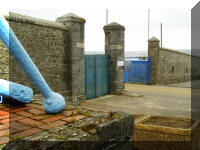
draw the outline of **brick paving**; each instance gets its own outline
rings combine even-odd
[[[65,110],[61,113],[53,115],[47,114],[46,114],[44,110],[43,105],[37,104],[27,104],[27,105],[19,107],[19,106],[12,107],[10,106],[0,105],[0,145],[5,144],[8,142],[17,138],[23,138],[27,136],[31,136],[32,135],[38,133],[57,127],[62,126],[70,122],[75,120],[79,120],[85,118],[86,116],[78,114],[74,114],[70,111]]]

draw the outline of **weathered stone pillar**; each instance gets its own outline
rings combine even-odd
[[[68,79],[68,83],[69,87],[70,95],[69,100],[70,104],[74,105],[78,105],[81,100],[85,99],[85,70],[84,51],[84,27],[85,19],[75,15],[72,13],[70,13],[60,17],[55,21],[62,23],[67,26],[68,30],[68,32],[66,36],[67,40],[66,57],[67,70],[70,70],[68,71],[66,76]]]
[[[152,84],[156,84],[157,80],[157,70],[158,66],[157,68],[158,62],[157,64],[158,60],[158,56],[157,58],[158,55],[157,55],[159,47],[160,47],[160,39],[159,41],[156,37],[152,37],[152,38],[148,40],[148,56],[151,57],[151,76]]]
[[[110,93],[114,94],[118,94],[123,88],[124,90],[124,35],[125,27],[117,23],[114,22],[110,24],[104,26],[105,38],[105,54],[109,55],[110,57]]]

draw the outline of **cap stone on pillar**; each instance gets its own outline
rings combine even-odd
[[[105,25],[103,29],[106,30],[110,30],[114,29],[125,30],[125,27],[115,22],[112,22],[112,23]]]
[[[87,21],[85,19],[76,15],[72,13],[69,13],[67,14],[57,18],[56,22],[66,22],[70,21],[75,22],[85,23]]]
[[[160,45],[160,40],[155,37],[153,37],[149,39],[148,42],[148,47],[159,47]]]
[[[154,36],[147,41],[152,42],[159,42],[161,41]]]

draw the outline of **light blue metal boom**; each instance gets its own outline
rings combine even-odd
[[[0,78],[0,95],[4,96],[5,97],[11,98],[16,101],[24,103],[28,103],[31,102],[33,94],[33,93],[32,89],[26,86],[16,83],[7,81]]]
[[[65,107],[65,100],[63,96],[59,94],[54,92],[51,90],[46,82],[33,62],[28,54],[23,47],[18,39],[15,35],[11,28],[9,26],[7,22],[2,15],[1,17],[0,15],[0,37],[6,46],[15,58],[21,67],[30,79],[32,82],[39,90],[44,97],[44,107],[46,112],[49,113],[57,113],[62,111]]]

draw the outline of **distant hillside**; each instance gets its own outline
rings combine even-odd
[[[137,57],[144,56],[148,56],[148,51],[147,50],[145,51],[146,50],[143,50],[139,51],[125,51],[125,57]],[[85,55],[103,54],[105,54],[105,52],[103,51],[87,51],[86,50]],[[177,51],[189,54],[191,54],[191,50],[189,49],[178,49],[180,50],[175,50]]]
[[[90,55],[101,54],[105,54],[105,52],[103,51],[85,51],[85,55]]]
[[[147,51],[125,51],[125,57],[136,57],[143,56],[147,56]],[[101,54],[105,54],[105,52],[103,51],[87,51],[86,50],[85,55],[90,55]]]

